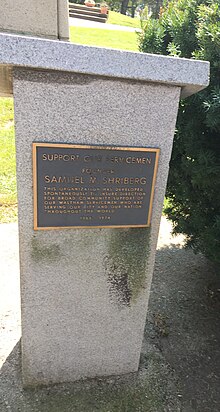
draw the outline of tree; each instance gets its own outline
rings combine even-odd
[[[109,9],[113,11],[120,12],[121,6],[121,1],[119,0],[108,0],[108,3],[107,3],[109,7]]]
[[[196,251],[200,251],[215,262],[220,262],[220,0],[173,0],[164,6],[163,10],[158,20],[150,18],[144,23],[139,45],[141,51],[164,54],[210,61],[211,71],[210,86],[199,93],[182,101],[181,100],[177,122],[177,130],[175,134],[167,191],[167,195],[170,203],[165,212],[174,225],[174,232],[187,234],[187,245],[192,247]]]
[[[147,0],[146,3],[146,4],[148,7],[149,13],[151,17],[156,19],[159,18],[160,8],[162,7],[163,1],[164,0]]]
[[[143,5],[146,0],[144,0],[144,2],[140,0],[122,0],[121,3],[120,13],[126,15],[128,10],[129,10],[129,13],[133,19],[135,15],[135,11],[138,6],[142,4]]]
[[[126,15],[126,11],[127,11],[129,0],[122,0],[121,4],[121,8],[120,13]]]

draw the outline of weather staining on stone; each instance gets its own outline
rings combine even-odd
[[[131,298],[132,294],[131,290],[129,286],[128,275],[128,273],[124,272],[123,274],[123,269],[125,270],[126,269],[122,267],[124,266],[117,265],[111,261],[111,258],[107,257],[105,259],[105,269],[108,274],[108,278],[109,290],[111,301],[118,304],[118,306],[130,306]]]
[[[110,301],[118,306],[122,308],[126,306],[129,307],[136,299],[139,295],[141,291],[145,286],[147,260],[149,251],[150,237],[150,228],[132,229],[125,230],[113,230],[110,239],[108,247],[108,254],[104,259],[104,265],[109,289]]]

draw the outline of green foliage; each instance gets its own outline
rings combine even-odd
[[[164,35],[164,29],[160,24],[158,20],[150,19],[146,20],[142,20],[142,29],[143,29],[139,36],[142,46],[143,50],[147,50],[148,53],[160,53],[160,51],[162,47]],[[145,33],[147,29],[148,33],[148,35],[146,38]]]
[[[180,104],[169,175],[167,193],[169,204],[164,211],[173,222],[175,233],[184,233],[187,237],[187,245],[203,253],[215,262],[220,262],[220,0],[209,0],[205,1],[195,0],[173,0],[165,5],[158,20],[150,19],[145,23],[145,27],[139,38],[139,51],[164,54],[210,61],[211,71],[210,86],[199,93],[184,100]]]
[[[160,10],[161,5],[162,7],[163,1],[164,0],[145,0],[144,2],[147,6],[149,10],[149,13],[152,18],[156,18],[156,20],[159,16]]]
[[[121,5],[121,1],[117,0],[108,0],[108,5],[111,11],[114,11],[119,13],[120,11]]]

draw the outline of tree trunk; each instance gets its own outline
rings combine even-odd
[[[163,2],[162,0],[155,0],[155,1],[151,3],[150,1],[149,4],[149,10],[151,11],[152,15],[153,18],[158,19],[159,17],[160,7],[162,6]]]
[[[134,1],[132,1],[131,16],[133,19],[135,15],[136,6],[136,2]]]
[[[121,10],[120,13],[126,15],[127,8],[128,6],[129,0],[122,0],[121,6]]]

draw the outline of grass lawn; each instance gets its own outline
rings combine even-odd
[[[140,28],[140,19],[136,18],[132,18],[113,11],[109,11],[109,17],[107,21],[107,23],[112,24],[124,26],[127,26],[135,28]]]
[[[15,156],[15,141],[14,137],[13,116],[13,102],[12,98],[1,98],[0,101],[0,169],[0,223],[7,223],[16,220],[17,214],[17,200],[16,179]]]
[[[136,33],[134,32],[117,31],[101,29],[95,29],[80,27],[70,27],[70,41],[74,43],[79,44],[95,46],[106,47],[118,49],[134,51],[138,51],[138,46],[137,41],[138,37]]]

